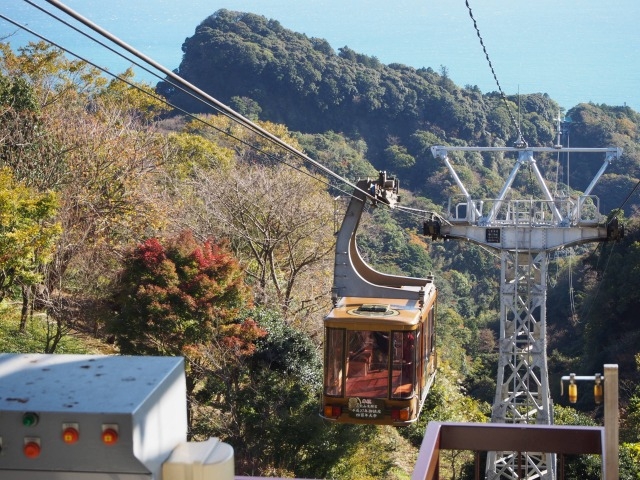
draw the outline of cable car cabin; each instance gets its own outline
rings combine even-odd
[[[323,418],[340,422],[399,425],[406,425],[416,421],[435,376],[437,360],[435,348],[435,320],[436,292],[434,287],[424,303],[405,299],[379,299],[346,297],[325,317],[325,359],[324,363]]]
[[[333,308],[325,318],[324,371],[321,416],[331,421],[367,424],[408,425],[417,419],[435,375],[437,363],[435,347],[435,315],[437,291],[432,278],[403,277],[381,273],[373,269],[363,260],[358,251],[355,234],[366,202],[371,199],[394,206],[398,188],[396,179],[387,179],[385,172],[381,172],[378,180],[360,180],[350,202],[336,240],[334,283],[332,291]]]

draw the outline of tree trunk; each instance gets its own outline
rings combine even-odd
[[[31,293],[31,287],[26,285],[22,285],[22,305],[19,332],[24,333],[26,330],[26,326],[29,313],[29,309]]]
[[[64,335],[64,329],[62,324],[62,320],[57,319],[55,323],[55,331],[52,335],[51,330],[52,321],[51,323],[50,319],[47,315],[47,336],[45,349],[45,353],[51,354],[54,353],[61,339]]]

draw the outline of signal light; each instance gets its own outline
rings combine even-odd
[[[39,417],[37,413],[33,412],[27,412],[23,414],[22,419],[22,424],[27,427],[32,427],[37,425],[39,420]]]
[[[67,426],[63,425],[63,429],[62,438],[64,443],[69,444],[75,444],[79,439],[79,433],[78,429],[76,425],[69,425]]]
[[[104,444],[108,445],[112,445],[118,442],[118,432],[116,427],[104,427],[101,438]]]
[[[340,416],[342,412],[342,410],[341,406],[337,405],[325,405],[324,408],[324,416],[327,417],[334,417],[336,418]]]
[[[392,409],[391,412],[391,416],[393,420],[402,421],[409,421],[410,411],[408,407],[407,408],[399,409]]]
[[[577,386],[575,382],[575,373],[571,373],[570,376],[570,382],[568,388],[568,394],[569,402],[573,404],[577,402],[578,391],[577,390]]]
[[[602,404],[604,395],[604,385],[603,387],[604,377],[601,373],[597,373],[593,376],[576,376],[574,372],[569,375],[561,377],[561,395],[564,395],[564,381],[569,381],[568,390],[568,398],[570,403],[574,404],[577,402],[578,392],[577,381],[594,381],[593,391],[595,404]]]
[[[594,400],[596,404],[601,404],[603,400],[603,392],[602,377],[600,373],[596,373],[595,375],[594,394]]]
[[[38,439],[26,439],[23,448],[23,452],[26,457],[32,459],[36,458],[40,455],[41,451],[40,443]]]

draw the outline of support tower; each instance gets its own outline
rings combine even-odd
[[[435,238],[463,239],[493,249],[499,253],[501,261],[500,284],[500,332],[497,382],[491,421],[498,423],[522,423],[553,424],[553,410],[550,396],[546,352],[546,282],[549,252],[578,244],[616,239],[624,232],[615,219],[606,224],[599,212],[599,199],[590,194],[609,164],[621,156],[622,150],[617,148],[507,147],[453,147],[433,146],[433,156],[444,161],[461,192],[460,196],[450,199],[446,218],[433,218],[425,222],[424,233]],[[604,163],[582,196],[576,198],[552,196],[533,156],[536,152],[601,153],[605,155]],[[485,200],[473,199],[458,176],[448,155],[452,151],[475,152],[515,153],[518,159],[497,198]],[[487,458],[486,479],[555,479],[555,455],[539,452],[489,452]],[[510,194],[513,183],[521,167],[528,167],[541,193],[538,199],[513,199]]]

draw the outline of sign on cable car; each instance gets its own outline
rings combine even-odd
[[[367,419],[375,419],[382,418],[385,406],[384,400],[365,398],[351,397],[348,401],[349,416],[354,418]]]

